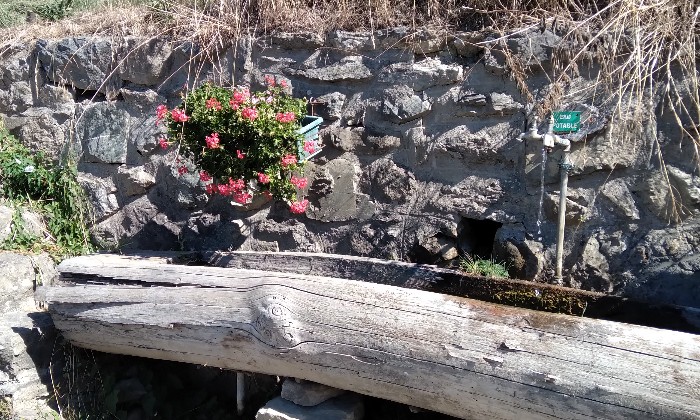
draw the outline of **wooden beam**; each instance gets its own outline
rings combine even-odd
[[[167,261],[111,255],[98,255],[68,259],[58,267],[64,281],[75,284],[41,288],[37,293],[48,305],[56,325],[73,344],[101,351],[202,364],[230,369],[301,378],[468,419],[642,419],[700,418],[700,336],[613,322],[532,311],[417,290],[330,277],[257,270],[166,264]]]

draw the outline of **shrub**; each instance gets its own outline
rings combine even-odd
[[[170,111],[161,104],[157,110],[157,120],[166,122],[168,136],[160,140],[161,147],[166,148],[173,144],[178,145],[178,152],[185,160],[178,159],[178,174],[189,172],[193,164],[197,168],[201,181],[205,183],[208,194],[231,197],[234,205],[248,204],[256,193],[286,201],[293,213],[303,213],[309,201],[301,199],[300,192],[306,187],[307,179],[300,177],[304,164],[297,159],[299,145],[303,138],[297,131],[306,112],[306,100],[293,98],[284,92],[285,84],[278,85],[272,77],[267,76],[268,87],[265,91],[251,92],[246,88],[229,89],[208,84],[195,89],[186,96],[182,105]],[[303,146],[307,152],[312,152],[315,145],[307,141]]]
[[[51,237],[47,242],[41,238],[33,238],[24,231],[19,217],[14,217],[14,241],[10,240],[0,245],[6,249],[23,249],[48,251],[58,258],[65,255],[73,255],[88,252],[90,248],[85,220],[88,208],[85,200],[84,193],[77,181],[77,170],[71,165],[54,165],[40,153],[34,153],[22,145],[0,126],[0,196],[17,205],[25,205],[40,211],[46,220],[47,228]]]

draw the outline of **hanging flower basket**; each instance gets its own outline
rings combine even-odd
[[[208,194],[231,197],[231,204],[248,206],[257,194],[284,200],[289,204],[291,213],[305,213],[308,201],[301,196],[307,185],[307,179],[303,177],[303,164],[321,151],[318,133],[322,118],[314,116],[305,116],[307,103],[306,99],[293,98],[284,92],[285,84],[276,84],[274,78],[267,76],[268,87],[265,91],[251,92],[246,88],[230,89],[206,84],[190,92],[179,107],[169,110],[162,104],[157,109],[157,123],[164,122],[168,130],[168,136],[160,139],[160,147],[167,148],[175,144],[178,148],[178,174],[197,170]]]

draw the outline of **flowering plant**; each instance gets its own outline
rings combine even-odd
[[[297,131],[306,112],[306,100],[293,98],[283,92],[285,84],[277,85],[271,76],[267,76],[268,89],[258,92],[251,92],[246,88],[229,89],[208,84],[195,89],[186,96],[182,105],[172,110],[163,105],[157,107],[157,124],[163,122],[167,127],[167,136],[160,139],[160,147],[167,148],[172,144],[179,145],[179,153],[198,168],[201,181],[205,183],[207,193],[213,195],[217,194],[232,197],[232,203],[248,204],[256,193],[288,201],[292,213],[305,213],[309,200],[301,199],[299,192],[307,186],[307,179],[300,177],[304,162],[298,162],[297,156],[299,145],[303,138]],[[314,142],[305,141],[302,148],[309,153],[314,153]],[[178,174],[189,172],[188,166],[178,159]]]

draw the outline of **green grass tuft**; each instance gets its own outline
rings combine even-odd
[[[509,274],[505,264],[497,262],[492,259],[482,259],[474,258],[470,256],[467,256],[460,260],[460,268],[464,271],[469,274],[489,277],[504,278],[509,278]]]

